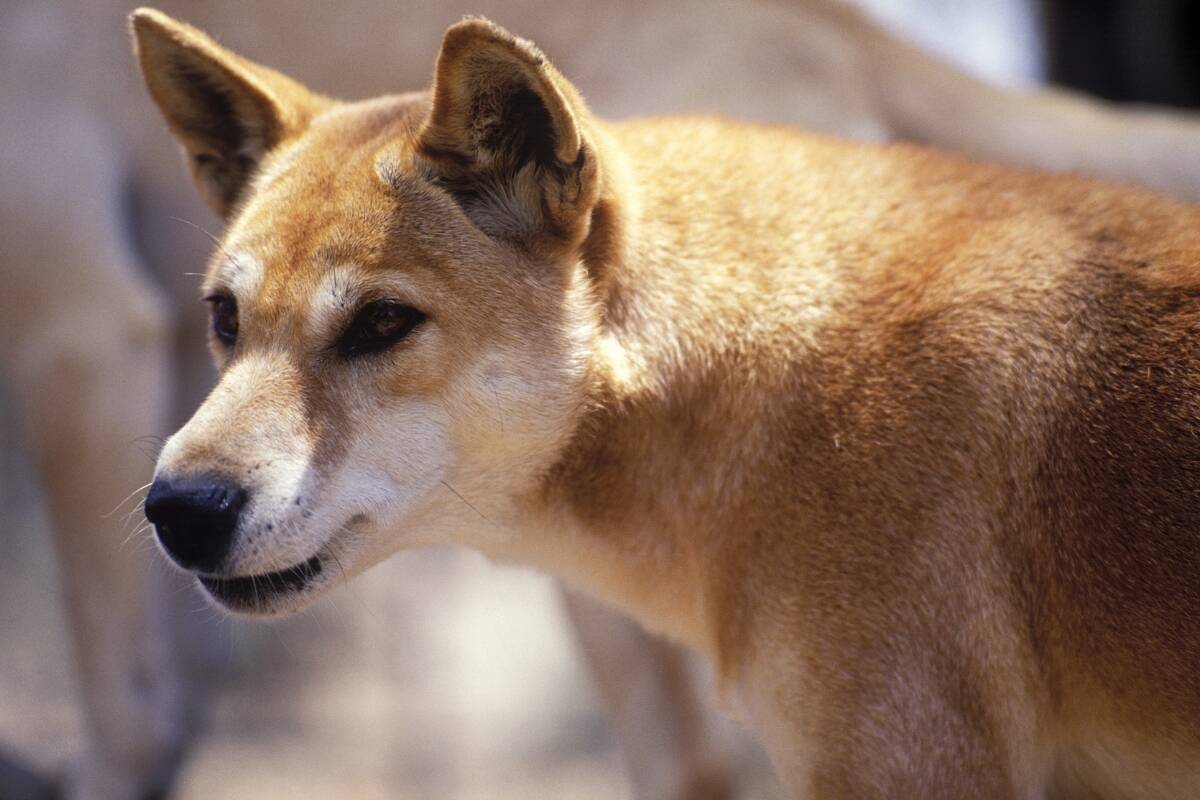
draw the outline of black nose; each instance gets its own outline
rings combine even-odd
[[[155,527],[159,541],[174,561],[185,568],[201,572],[216,573],[230,548],[246,496],[242,488],[215,478],[204,476],[171,480],[156,479],[145,502],[146,517]]]

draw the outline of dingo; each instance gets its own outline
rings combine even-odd
[[[150,91],[188,152],[199,190],[230,222],[206,279],[220,383],[197,413],[164,447],[146,507],[165,551],[227,609],[255,615],[292,611],[401,548],[449,541],[554,571],[712,657],[727,696],[760,735],[791,792],[806,797],[1193,796],[1200,787],[1200,358],[1194,344],[1200,329],[1200,212],[1133,188],[968,163],[915,148],[853,145],[785,130],[695,118],[604,124],[535,47],[480,19],[464,20],[446,32],[431,91],[340,104],[222,49],[201,33],[152,10],[133,15],[138,52]]]

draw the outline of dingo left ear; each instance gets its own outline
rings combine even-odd
[[[596,149],[587,132],[587,110],[573,87],[553,68],[537,48],[484,19],[467,19],[448,28],[437,60],[431,114],[419,133],[418,148],[435,181],[449,190],[479,227],[490,235],[527,244],[578,244],[586,230],[588,215],[598,195],[599,171]]]
[[[154,9],[140,8],[129,17],[135,38],[135,48],[148,89],[172,130],[186,148],[195,182],[206,200],[222,217],[228,217],[263,156],[286,138],[300,132],[325,101],[279,73],[244,59],[221,47],[205,34]]]

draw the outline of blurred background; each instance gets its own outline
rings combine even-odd
[[[179,798],[567,798],[776,797],[769,770],[752,744],[707,704],[705,671],[620,630],[652,667],[679,669],[690,690],[662,702],[700,703],[693,741],[664,719],[639,721],[659,700],[624,697],[590,675],[586,665],[623,651],[582,650],[554,582],[456,550],[402,554],[299,617],[272,623],[226,623],[155,554],[138,505],[161,439],[188,417],[214,379],[205,350],[198,279],[221,223],[195,197],[177,148],[144,91],[124,24],[131,5],[107,0],[0,0],[0,607],[0,800],[66,795],[118,800],[170,790]],[[169,0],[158,7],[211,33],[223,44],[332,96],[354,98],[426,87],[443,28],[465,13],[483,14],[537,43],[603,117],[699,110],[792,125],[878,142],[907,138],[998,160],[1140,182],[1191,199],[1200,197],[1200,127],[1186,110],[1105,104],[1089,98],[1184,108],[1200,103],[1200,6],[1189,0],[798,0],[770,2],[597,2],[344,0],[338,3]],[[707,774],[702,784],[661,777],[691,770]]]

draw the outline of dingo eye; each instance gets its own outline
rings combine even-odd
[[[205,302],[209,303],[211,308],[211,322],[213,331],[219,340],[225,344],[231,346],[236,342],[238,331],[238,317],[236,301],[231,296],[224,294],[214,294],[204,298]]]
[[[425,314],[414,308],[395,301],[385,300],[368,303],[361,309],[338,341],[336,347],[343,356],[354,356],[381,351],[403,339],[426,318]]]

